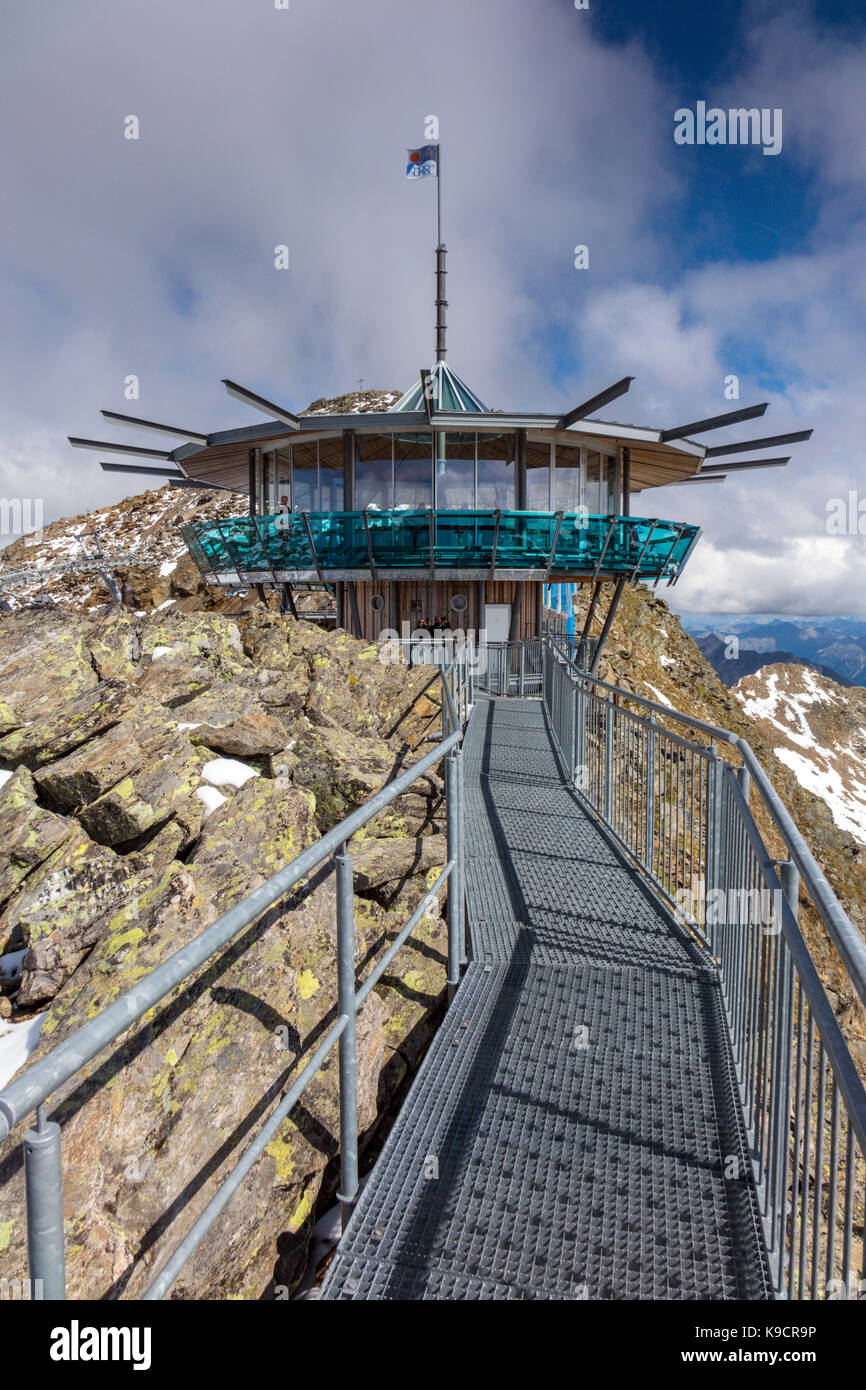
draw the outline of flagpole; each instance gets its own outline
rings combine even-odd
[[[436,357],[437,363],[446,359],[446,322],[445,311],[448,305],[445,297],[446,249],[442,241],[442,215],[441,192],[442,149],[440,143],[437,147],[437,220],[438,240],[436,252],[436,299],[435,303],[436,313],[435,317],[436,327]]]
[[[437,220],[438,234],[437,245],[441,247],[442,241],[442,221],[441,198],[441,186],[442,152],[440,143],[437,152]]]

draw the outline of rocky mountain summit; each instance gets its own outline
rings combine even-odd
[[[217,520],[237,515],[244,502],[234,492],[172,488],[167,484],[80,517],[59,519],[45,526],[40,533],[22,536],[0,552],[0,592],[13,610],[35,603],[62,602],[81,608],[101,608],[111,597],[98,570],[86,566],[98,558],[99,545],[109,562],[107,567],[120,588],[125,584],[131,607],[144,610],[205,595],[198,571],[187,552],[180,529],[193,521]],[[117,556],[120,564],[109,563]]]
[[[799,784],[821,798],[827,805],[837,826],[866,847],[866,689],[858,686],[844,687],[828,678],[797,665],[777,663],[739,681],[732,690],[746,712],[759,726],[779,761],[792,771]]]
[[[427,673],[381,664],[375,647],[275,613],[257,600],[239,615],[178,610],[139,614],[120,605],[28,607],[0,617],[0,971],[4,1027],[41,1020],[39,1058],[408,766],[438,711]],[[72,1297],[137,1296],[194,1220],[334,1016],[336,1004],[334,875],[323,869],[56,1094],[49,1109],[63,1118],[69,1292]],[[258,1297],[273,1283],[292,1287],[298,1276],[317,1198],[334,1190],[337,1117],[335,1054],[182,1276],[177,1297]],[[446,858],[441,780],[430,774],[353,841],[357,872],[357,963],[363,978],[424,895]],[[437,906],[366,1001],[358,1019],[360,1124],[368,1138],[427,1044],[445,984],[445,927]],[[19,1278],[26,1269],[20,1131],[5,1144],[0,1165],[0,1277]]]
[[[184,547],[179,529],[190,520],[237,514],[236,495],[165,487],[47,528],[39,542],[18,541],[4,552],[0,574],[26,566],[38,572],[28,585],[8,591],[13,612],[0,613],[0,1046],[20,1038],[12,1069],[46,1053],[412,763],[426,734],[439,729],[438,695],[428,673],[383,664],[375,647],[275,611],[275,597],[209,592]],[[278,905],[55,1096],[49,1110],[63,1120],[69,1292],[72,1297],[137,1297],[194,1221],[336,1016],[334,874],[323,870]],[[177,1298],[255,1298],[294,1288],[301,1276],[316,1208],[333,1201],[337,1174],[337,1062],[334,1054],[187,1267],[174,1292]],[[603,679],[748,737],[855,924],[866,934],[863,847],[778,752],[780,733],[727,689],[660,597],[641,586],[626,588],[600,671]],[[365,1003],[358,1020],[360,1119],[367,1151],[372,1152],[437,1023],[445,982],[446,930],[439,908],[432,910]],[[446,860],[441,779],[432,773],[354,839],[358,978],[371,971]],[[0,1149],[0,1278],[20,1278],[27,1269],[20,1130]],[[822,927],[803,897],[801,920],[852,1052],[866,1073],[866,1023]],[[837,701],[852,694],[838,688],[829,702],[798,702],[818,743],[855,746],[855,729]],[[128,603],[111,603],[98,572],[68,568],[95,529],[105,552],[128,555],[116,572]],[[751,807],[774,854],[782,846],[757,797]],[[310,592],[300,602],[320,609],[329,596]]]

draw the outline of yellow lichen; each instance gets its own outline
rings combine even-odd
[[[320,989],[320,982],[309,968],[301,972],[298,978],[298,991],[302,1000],[307,1000]]]

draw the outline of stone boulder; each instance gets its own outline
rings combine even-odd
[[[25,722],[5,700],[0,699],[0,738],[20,727]]]
[[[63,703],[96,686],[98,677],[91,662],[87,641],[91,622],[85,614],[48,606],[21,609],[4,616],[0,628],[0,687],[5,701],[24,719],[32,721],[52,712],[58,703]]]
[[[113,847],[134,840],[168,820],[197,787],[203,758],[163,708],[147,700],[140,700],[130,715],[110,731],[37,772],[40,794],[52,805],[75,814],[94,840]]]
[[[248,688],[221,682],[217,686],[183,706],[183,728],[187,731],[191,742],[237,757],[264,756],[280,752],[289,740],[286,728],[279,718],[267,711]]]
[[[37,766],[61,757],[120,722],[136,703],[136,692],[119,679],[111,677],[69,700],[59,700],[56,707],[0,739],[0,758]]]
[[[122,904],[127,904],[153,877],[148,865],[132,856],[124,858],[92,842],[73,821],[74,828],[68,840],[28,877],[21,892],[0,916],[0,940],[5,939],[11,949],[28,948],[22,962],[22,979],[16,1002],[18,1009],[30,1008],[53,998],[106,930],[111,914]]]
[[[76,829],[75,822],[56,815],[37,804],[32,776],[26,769],[20,767],[0,791],[0,907],[10,899],[33,872],[70,839]],[[0,927],[0,954],[8,948],[5,934]]]
[[[356,884],[359,890],[377,896],[384,894],[386,899],[394,899],[406,881],[420,874],[427,875],[431,869],[441,869],[447,861],[447,846],[445,835],[429,835],[415,838],[397,837],[361,839],[353,857]]]
[[[399,768],[399,755],[383,740],[367,737],[336,727],[317,727],[306,722],[299,730],[291,751],[295,760],[293,779],[294,785],[309,789],[315,797],[317,825],[323,833],[383,788]]]
[[[87,642],[93,665],[101,681],[116,679],[130,681],[136,676],[141,655],[140,622],[136,614],[122,604],[112,603],[97,619],[88,635]]]

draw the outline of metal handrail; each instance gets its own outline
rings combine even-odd
[[[571,783],[710,953],[718,974],[773,1292],[778,1297],[847,1297],[851,1286],[855,1207],[866,1187],[866,1090],[797,920],[801,880],[857,992],[864,998],[866,949],[745,738],[582,673],[552,639],[544,640],[544,697],[549,726]],[[749,807],[749,792],[753,780],[790,856],[781,862],[769,853]],[[699,743],[660,724],[657,714],[710,736],[710,744]],[[737,769],[721,758],[717,745],[724,741],[741,755]],[[647,717],[627,708],[614,697],[649,708]]]
[[[619,698],[636,703],[663,717],[706,734],[710,739],[727,744],[737,750],[763,798],[769,812],[814,901],[820,916],[849,973],[862,1002],[866,1005],[866,945],[851,922],[749,743],[740,735],[651,700],[644,696],[589,675],[578,668],[571,657],[555,644],[551,638],[546,638],[559,658],[572,668],[573,678],[584,685],[602,689]]]
[[[466,687],[454,664],[439,673],[450,730],[433,749],[193,939],[0,1091],[0,1142],[7,1137],[17,1123],[36,1110],[38,1126],[24,1135],[30,1279],[41,1280],[45,1298],[65,1298],[65,1269],[60,1125],[47,1120],[45,1104],[54,1092],[270,908],[332,856],[337,862],[338,1019],[271,1116],[143,1297],[162,1298],[335,1045],[340,1047],[340,1111],[341,1201],[345,1225],[357,1196],[358,1133],[356,1092],[355,1017],[357,1010],[444,887],[448,883],[448,993],[452,998],[465,954],[462,745]],[[447,861],[446,866],[368,978],[355,988],[353,867],[347,848],[353,836],[444,758],[446,774]]]

